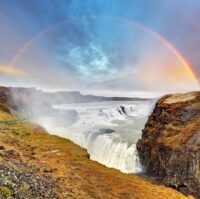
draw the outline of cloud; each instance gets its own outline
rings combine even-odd
[[[59,58],[67,64],[70,64],[76,72],[76,76],[80,76],[81,79],[88,80],[88,77],[90,81],[105,80],[115,77],[118,73],[118,72],[117,68],[112,67],[112,65],[110,61],[110,56],[106,55],[101,46],[96,44],[92,42],[90,42],[87,46],[83,47],[79,46],[76,46],[69,51],[66,55],[59,56]]]
[[[178,90],[176,91],[195,88],[193,82],[181,81],[188,78],[181,78],[181,71],[176,71],[174,67],[178,66],[183,67],[177,62],[173,65],[174,57],[159,43],[151,38],[147,41],[150,36],[133,25],[124,21],[106,18],[105,15],[112,15],[118,18],[124,17],[129,19],[133,19],[160,33],[173,43],[183,54],[187,55],[186,59],[196,68],[197,73],[200,73],[199,66],[199,30],[197,20],[200,16],[198,10],[200,3],[194,0],[188,3],[181,0],[174,2],[161,2],[155,1],[148,3],[144,0],[137,0],[128,4],[123,2],[116,3],[114,0],[104,3],[100,0],[92,2],[89,0],[81,1],[77,0],[61,1],[50,4],[48,0],[41,1],[37,0],[33,2],[29,1],[24,1],[9,3],[0,3],[0,17],[1,21],[0,36],[0,78],[1,82],[10,82],[15,85],[19,82],[22,86],[29,84],[40,87],[56,88],[80,90],[86,90],[97,93],[101,92],[112,93],[114,92],[118,94],[126,92],[125,94],[142,91]],[[36,40],[21,55],[13,67],[9,66],[10,61],[21,47],[38,33],[46,28],[63,20],[66,19],[66,22]],[[185,9],[175,9],[180,7],[187,8],[187,14],[185,14]],[[90,16],[94,15],[93,14],[98,16],[94,18]]]

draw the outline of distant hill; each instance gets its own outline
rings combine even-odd
[[[111,101],[135,101],[148,100],[150,99],[138,98],[113,97],[108,97],[88,95],[84,95],[77,91],[67,92],[69,91],[61,91],[52,93],[50,92],[45,92],[41,90],[34,88],[11,87],[0,87],[0,104],[7,104],[14,109],[20,112],[27,117],[40,116],[56,114],[59,111],[55,109],[54,110],[53,105],[59,104],[82,103],[92,102]],[[76,116],[75,110],[64,111],[58,114],[64,114],[66,118],[71,118],[72,115]]]
[[[19,101],[20,100],[24,101],[35,100],[44,101],[50,104],[55,104],[74,103],[85,103],[89,102],[108,101],[142,101],[140,100],[145,101],[150,99],[144,98],[138,98],[118,97],[108,97],[100,96],[88,95],[84,95],[77,91],[61,91],[50,93],[52,92],[47,92],[34,88],[11,87],[0,87],[0,94],[2,90],[3,91],[5,96],[5,91],[10,96],[14,96],[15,100]]]

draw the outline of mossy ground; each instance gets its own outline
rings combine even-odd
[[[172,189],[159,185],[155,184],[135,175],[129,174],[124,174],[117,170],[108,168],[96,162],[89,160],[87,152],[83,149],[68,140],[53,135],[49,135],[44,129],[34,124],[27,122],[8,113],[6,113],[0,110],[0,145],[4,147],[1,153],[4,160],[9,161],[9,160],[22,161],[34,166],[37,168],[37,174],[41,176],[51,177],[56,180],[56,188],[60,198],[89,199],[101,198],[112,199],[157,199],[183,199],[188,197]],[[13,149],[16,153],[6,156],[5,152]],[[4,187],[2,189],[5,194],[12,194]],[[26,191],[23,186],[21,191]]]
[[[10,197],[12,194],[12,192],[8,187],[4,186],[0,186],[0,197],[5,198]]]

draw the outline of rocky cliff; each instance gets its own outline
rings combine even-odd
[[[141,160],[146,167],[148,174],[159,177],[165,185],[172,187],[186,194],[190,193],[200,199],[200,92],[191,92],[193,93],[181,94],[167,95],[161,98],[157,103],[143,131],[142,139],[138,141],[137,146]]]

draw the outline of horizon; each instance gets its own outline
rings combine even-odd
[[[77,92],[81,94],[82,95],[89,95],[97,97],[119,98],[129,98],[154,99],[163,97],[164,95],[181,94],[187,93],[186,91],[178,92],[173,92],[153,93],[149,93],[145,92],[143,93],[133,92],[131,96],[130,93],[127,93],[127,95],[118,95],[120,94],[112,95],[100,95],[97,93],[92,93],[84,92],[77,90],[58,89],[49,89],[41,88],[34,86],[27,86],[29,87],[24,86],[20,86],[4,85],[1,84],[0,87],[4,87],[13,89],[17,88],[16,89],[20,88],[21,89],[34,89],[40,91],[49,93],[64,92]],[[200,92],[197,90],[192,90],[188,92]]]

